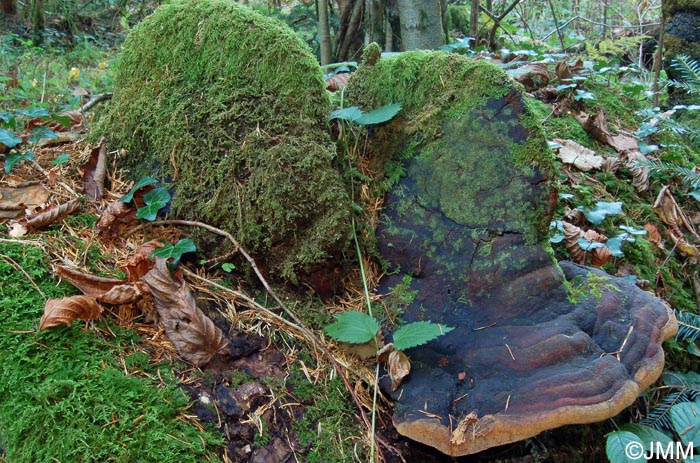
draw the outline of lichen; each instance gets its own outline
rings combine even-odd
[[[106,135],[111,146],[125,149],[129,155],[118,160],[134,179],[146,174],[155,175],[175,189],[171,212],[178,217],[203,221],[230,231],[251,252],[261,256],[272,272],[294,280],[296,272],[343,250],[349,228],[349,200],[336,164],[336,151],[326,128],[330,105],[318,62],[294,33],[277,21],[225,0],[182,0],[163,5],[129,34],[117,66],[114,96],[108,112],[99,122],[96,132]]]

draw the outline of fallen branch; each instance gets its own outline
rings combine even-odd
[[[98,94],[91,97],[88,102],[87,102],[78,109],[82,112],[90,111],[88,110],[92,109],[96,105],[101,102],[106,101],[111,99],[113,95],[114,94],[109,92]]]

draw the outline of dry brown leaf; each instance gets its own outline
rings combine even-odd
[[[129,282],[137,282],[153,268],[153,264],[149,257],[154,250],[163,246],[162,242],[158,240],[151,240],[139,246],[132,257],[125,263],[127,264],[119,268],[127,275]]]
[[[604,160],[602,168],[603,172],[616,173],[620,166],[621,162],[618,157],[609,157]]]
[[[642,163],[648,160],[640,151],[628,151],[623,154],[627,159],[626,168],[627,166],[631,170],[633,177],[633,184],[638,192],[644,192],[648,190],[650,186],[649,176],[650,172],[649,167]]]
[[[591,258],[591,264],[594,266],[602,266],[609,262],[613,259],[613,254],[611,250],[607,247],[601,247],[593,249],[589,252]]]
[[[461,445],[466,442],[466,438],[469,428],[474,426],[478,421],[478,415],[476,411],[473,411],[468,414],[459,422],[457,427],[452,431],[451,438],[451,443],[454,445]]]
[[[340,73],[326,79],[327,90],[333,92],[343,89],[346,86],[351,74],[347,73]]]
[[[131,304],[141,299],[144,294],[150,294],[146,285],[142,282],[137,282],[133,284],[124,284],[115,286],[107,292],[97,298],[98,301],[104,303],[114,305]]]
[[[12,187],[4,187],[0,188],[0,218],[15,218],[23,214],[25,209],[29,207],[42,205],[48,200],[50,193],[44,186],[39,183],[33,184],[22,184]]]
[[[63,279],[68,281],[85,295],[97,298],[112,290],[113,288],[128,283],[124,280],[112,279],[105,278],[83,273],[60,265],[56,266],[56,273]]]
[[[573,74],[565,58],[556,64],[555,70],[557,77],[561,83],[565,84],[573,78]]]
[[[583,213],[580,209],[571,209],[563,216],[563,221],[568,222],[571,224],[578,226],[585,223],[586,221],[585,215]]]
[[[10,227],[9,236],[13,238],[19,238],[26,235],[28,232],[27,228],[21,223],[19,222],[14,222]]]
[[[387,364],[389,373],[392,383],[392,391],[396,391],[402,382],[404,378],[410,374],[411,366],[410,360],[403,351],[394,350],[389,353]]]
[[[58,132],[55,137],[51,138],[46,138],[42,139],[37,142],[37,146],[42,148],[46,147],[53,146],[65,143],[72,143],[76,141],[80,136],[80,134],[76,132]]]
[[[46,301],[45,309],[40,321],[39,330],[43,330],[63,324],[70,326],[73,321],[79,318],[87,322],[98,318],[103,310],[94,297],[82,295],[59,299],[50,299]]]
[[[688,231],[696,238],[700,241],[700,237],[692,224],[680,207],[673,196],[668,186],[664,186],[659,193],[652,208],[665,224],[673,228],[679,228],[683,227]]]
[[[650,223],[646,223],[643,228],[647,231],[647,240],[657,245],[662,246],[663,242],[662,238],[656,226]]]
[[[137,222],[136,216],[137,212],[133,206],[117,200],[107,206],[97,221],[95,225],[97,232],[108,240],[116,239],[120,232],[122,226]]]
[[[597,155],[594,151],[583,146],[571,140],[557,139],[552,140],[561,145],[561,148],[558,147],[556,155],[562,162],[573,165],[582,171],[589,171],[595,169],[599,169],[603,166],[604,158]]]
[[[583,232],[581,228],[564,221],[562,223],[564,231],[565,240],[565,244],[570,256],[570,261],[581,264],[585,261],[585,254],[578,243],[578,239],[583,236]]]
[[[509,73],[513,79],[524,85],[528,91],[531,91],[547,85],[551,79],[550,73],[545,63],[532,63],[521,67],[511,73]]]
[[[38,229],[49,225],[66,216],[71,214],[80,208],[80,198],[75,199],[59,205],[53,205],[28,216],[21,222],[28,228]]]
[[[197,307],[195,299],[188,286],[184,281],[180,272],[176,272],[172,277],[169,272],[166,259],[156,258],[155,266],[141,280],[146,283],[153,298],[155,307],[166,334],[177,350],[181,357],[196,366],[201,366],[209,362],[216,353],[227,347],[227,342],[221,330]]]
[[[106,165],[107,149],[103,138],[94,149],[93,147],[87,163],[82,166],[83,176],[82,180],[83,184],[83,192],[89,200],[94,201],[103,198],[104,187],[104,183],[106,175]]]

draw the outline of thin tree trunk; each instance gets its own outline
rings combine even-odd
[[[436,49],[444,43],[443,39],[442,14],[440,2],[433,0],[398,0],[399,11],[401,26],[402,50],[427,49]]]
[[[562,49],[562,51],[565,51],[566,47],[564,41],[561,30],[560,29],[558,19],[557,19],[554,7],[552,0],[549,0],[549,4],[552,16],[557,33]]]
[[[602,35],[602,39],[605,39],[607,35],[607,30],[608,8],[608,0],[604,0],[603,7],[603,16]]]
[[[320,57],[321,65],[326,65],[331,63],[332,59],[331,40],[330,33],[328,9],[328,0],[317,0],[318,18],[318,26],[320,46]]]
[[[475,48],[478,45],[479,37],[478,38],[479,30],[479,18],[480,4],[480,0],[471,0],[470,23],[470,35],[473,39],[472,43]]]
[[[662,68],[663,60],[664,35],[665,21],[662,16],[657,49],[654,57],[653,68],[654,76],[652,106],[658,106],[660,89],[659,83],[660,77],[660,72]]]
[[[0,0],[0,11],[3,15],[8,16],[16,16],[17,12],[17,0]]]
[[[341,25],[342,30],[339,39],[340,43],[336,59],[336,61],[344,61],[349,59],[349,51],[352,43],[361,27],[364,8],[364,0],[353,0],[352,9],[348,12],[349,4],[343,14],[343,20],[340,22],[348,26]]]
[[[32,35],[32,39],[35,45],[40,45],[43,41],[43,34],[45,22],[44,17],[44,11],[43,0],[31,0],[31,7],[32,29],[33,27]]]

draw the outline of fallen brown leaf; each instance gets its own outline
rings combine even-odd
[[[589,252],[591,257],[591,264],[594,266],[602,266],[609,262],[613,259],[613,253],[609,248],[605,247],[600,247],[593,249]]]
[[[392,383],[392,391],[396,391],[405,377],[410,374],[411,366],[410,360],[403,351],[394,350],[389,353],[387,364],[389,373]]]
[[[137,222],[136,216],[137,212],[133,206],[117,200],[107,206],[100,216],[95,225],[97,232],[108,240],[114,240],[118,236],[123,225],[128,225]]]
[[[347,84],[350,77],[350,73],[340,73],[326,79],[327,90],[333,92],[343,89]]]
[[[46,301],[45,309],[40,321],[39,330],[43,330],[63,324],[70,326],[73,321],[79,318],[87,322],[98,318],[103,310],[94,297],[81,295],[58,299],[50,299]]]
[[[474,426],[478,421],[478,415],[476,411],[473,411],[468,414],[459,422],[457,427],[452,431],[451,438],[451,443],[454,445],[461,445],[465,443],[467,434],[469,428]]]
[[[126,264],[120,268],[127,276],[129,282],[137,282],[153,268],[153,264],[149,257],[154,250],[163,246],[162,242],[158,240],[151,240],[139,246],[132,257],[128,260]]]
[[[59,265],[56,268],[56,273],[62,278],[68,281],[81,291],[85,295],[95,298],[99,298],[116,287],[128,283],[124,280],[110,279],[87,274]]]
[[[106,165],[107,149],[103,138],[96,147],[92,149],[88,162],[82,166],[83,174],[82,183],[83,181],[83,192],[89,200],[94,201],[103,198],[104,188],[104,183],[106,175]]]
[[[166,334],[177,350],[181,357],[196,366],[201,366],[209,362],[216,353],[227,347],[227,342],[221,330],[197,307],[195,299],[188,286],[184,281],[180,272],[171,275],[168,269],[166,259],[156,258],[155,266],[141,280],[147,284],[160,320]]]
[[[661,236],[656,226],[650,223],[646,223],[643,228],[647,231],[648,235],[647,236],[647,240],[657,245],[662,245],[663,241]]]
[[[561,148],[558,147],[556,155],[562,162],[573,165],[582,171],[587,171],[601,169],[604,163],[604,158],[596,154],[596,152],[579,144],[573,140],[555,139],[553,141],[561,145]]]
[[[27,184],[10,187],[4,187],[0,188],[0,218],[15,218],[23,214],[25,209],[29,207],[42,205],[48,200],[50,193],[44,186],[39,183]]]
[[[141,299],[144,294],[149,294],[148,286],[141,282],[137,282],[133,284],[124,284],[115,286],[107,292],[97,297],[98,302],[114,305],[131,304]]]
[[[73,200],[59,205],[53,205],[28,216],[21,222],[28,228],[38,229],[49,225],[66,216],[71,214],[80,208],[80,199],[78,198]]]

